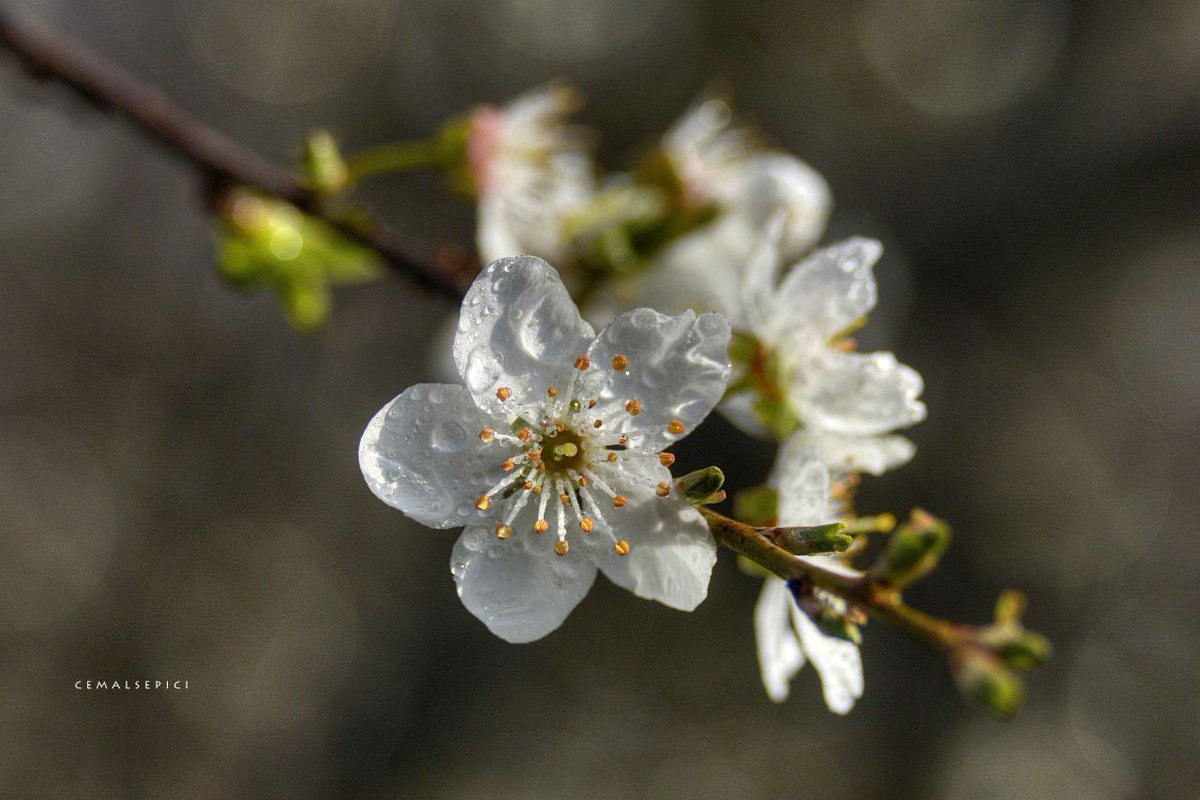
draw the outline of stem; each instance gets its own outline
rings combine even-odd
[[[360,152],[346,158],[346,162],[352,181],[358,181],[368,177],[390,172],[398,172],[439,167],[442,161],[442,152],[438,139],[427,139],[392,143]]]
[[[287,202],[320,219],[350,239],[376,251],[390,268],[446,295],[461,299],[475,272],[460,259],[439,258],[415,240],[389,230],[372,219],[350,221],[328,209],[320,195],[301,184],[291,172],[267,160],[190,115],[162,91],[92,53],[80,45],[31,22],[5,8],[0,8],[0,45],[12,52],[35,77],[61,82],[101,110],[115,112],[199,170],[207,180],[214,198],[231,187],[247,186]]]
[[[951,652],[963,643],[971,628],[939,619],[906,605],[897,589],[873,581],[869,573],[852,576],[829,570],[809,560],[795,556],[778,546],[770,537],[773,529],[758,529],[701,506],[700,510],[718,543],[746,557],[786,580],[805,580],[835,594],[896,627],[923,644],[937,651]]]

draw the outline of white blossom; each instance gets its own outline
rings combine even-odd
[[[734,380],[742,380],[745,391],[735,392],[721,410],[744,430],[759,435],[787,433],[764,417],[764,400],[776,403],[775,412],[787,414],[806,430],[853,436],[875,436],[909,426],[925,419],[926,408],[919,398],[924,385],[920,375],[887,352],[859,353],[846,346],[845,334],[861,324],[876,302],[877,290],[872,269],[883,251],[879,241],[856,236],[816,251],[782,273],[778,244],[782,214],[771,221],[740,282],[732,291],[727,314],[734,328],[751,335],[758,354],[748,363],[739,364]]]
[[[826,225],[832,202],[828,185],[819,173],[792,155],[760,147],[756,135],[746,129],[731,125],[731,113],[726,102],[711,98],[695,104],[663,137],[663,150],[681,182],[684,201],[691,204],[715,203],[719,215],[709,224],[669,244],[637,286],[638,299],[657,308],[672,310],[691,308],[730,312],[731,286],[739,285],[746,265],[771,217],[783,211],[778,247],[784,258],[798,258],[818,241]]]
[[[487,106],[472,115],[467,148],[469,167],[479,197],[477,245],[481,259],[487,261],[528,253],[562,264],[570,258],[569,240],[564,229],[565,220],[588,200],[594,192],[593,168],[580,132],[565,119],[578,103],[577,94],[567,86],[556,84],[529,91],[500,108]]]
[[[808,612],[798,603],[786,581],[774,576],[766,579],[754,612],[755,635],[762,681],[769,697],[779,703],[789,696],[791,680],[811,660],[820,678],[825,701],[831,712],[847,714],[864,691],[860,651],[854,643],[823,631],[808,613],[823,607],[838,615],[846,612],[845,601],[819,589],[807,591]],[[865,471],[876,475],[910,460],[915,448],[902,437],[851,437],[797,433],[781,449],[770,479],[779,496],[778,525],[807,526],[824,524],[839,520],[844,514],[832,491],[835,482],[853,472]],[[841,558],[833,556],[802,557],[826,569],[857,575]]]
[[[554,269],[539,258],[526,256],[497,260],[484,270],[465,297],[453,351],[464,385],[421,384],[411,387],[381,409],[366,428],[359,450],[360,464],[369,487],[381,499],[431,528],[465,527],[452,553],[451,567],[462,602],[496,634],[514,643],[538,639],[556,628],[591,587],[597,568],[621,587],[676,608],[691,610],[706,597],[716,546],[700,514],[675,494],[668,468],[674,457],[664,451],[702,421],[721,398],[728,378],[729,325],[718,314],[668,316],[644,307],[617,317],[598,337],[581,317]]]

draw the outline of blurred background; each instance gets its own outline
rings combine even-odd
[[[221,282],[196,174],[118,121],[95,113],[59,87],[32,84],[7,55],[0,60],[0,796],[10,797],[299,798],[657,797],[1178,798],[1200,794],[1198,555],[1200,408],[1200,2],[880,0],[828,3],[508,0],[193,0],[186,2],[45,0],[17,5],[168,91],[195,114],[270,158],[290,164],[310,128],[329,127],[349,149],[430,133],[449,116],[561,76],[579,84],[589,101],[580,119],[602,131],[598,157],[610,169],[626,166],[704,89],[723,81],[739,112],[828,177],[837,205],[827,240],[858,232],[884,239],[880,307],[860,340],[864,349],[889,348],[925,374],[929,420],[910,432],[920,451],[911,466],[863,484],[862,513],[923,506],[953,522],[958,538],[942,569],[907,593],[914,604],[945,616],[986,622],[997,590],[1017,586],[1031,597],[1028,625],[1055,640],[1056,657],[1030,680],[1029,706],[1015,722],[998,723],[962,703],[938,659],[878,623],[865,630],[866,696],[846,719],[826,712],[812,668],[800,673],[787,704],[771,705],[759,684],[750,619],[759,586],[723,554],[706,604],[689,616],[635,598],[602,581],[559,631],[532,646],[505,645],[460,606],[446,565],[455,533],[425,530],[372,498],[358,473],[355,449],[364,422],[403,387],[432,377],[428,334],[454,307],[398,278],[338,292],[332,324],[315,337],[295,334],[269,294],[240,294]],[[432,243],[472,241],[474,212],[429,175],[374,181],[364,195],[394,226]],[[735,488],[761,481],[772,455],[715,418],[680,451],[682,467],[721,463]],[[76,679],[188,679],[187,692],[76,692]]]

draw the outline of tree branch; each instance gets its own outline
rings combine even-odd
[[[189,114],[166,94],[75,43],[25,19],[6,8],[0,7],[0,45],[12,52],[34,77],[60,82],[101,110],[125,117],[146,134],[201,171],[213,195],[243,185],[288,202],[323,221],[351,239],[376,251],[391,269],[447,296],[461,298],[476,272],[465,257],[433,254],[423,244],[386,228],[373,220],[351,222],[330,212],[320,195],[306,187],[289,171],[265,159]]]

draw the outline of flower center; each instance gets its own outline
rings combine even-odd
[[[659,497],[667,497],[672,490],[669,482],[654,482],[622,467],[622,459],[654,457],[667,468],[675,461],[672,454],[641,446],[642,434],[622,432],[621,416],[635,417],[643,413],[640,399],[634,398],[601,412],[596,400],[577,397],[578,377],[592,367],[587,355],[579,355],[569,383],[562,391],[552,385],[545,390],[544,414],[535,424],[520,416],[512,425],[512,434],[485,427],[478,435],[483,442],[510,446],[509,454],[500,465],[503,475],[494,487],[477,499],[474,506],[484,513],[496,508],[504,517],[494,530],[499,539],[508,539],[516,532],[512,526],[525,505],[536,504],[537,512],[532,532],[544,535],[556,522],[555,553],[564,556],[568,551],[567,530],[576,527],[587,535],[596,530],[610,538],[615,554],[625,557],[631,550],[628,540],[618,538],[600,505],[605,496],[612,501],[609,513],[618,513],[629,501],[620,488],[627,484],[645,485]],[[628,357],[619,354],[612,357],[611,368],[617,373],[630,369]],[[670,420],[665,429],[672,436],[684,434],[685,426],[681,420]],[[510,387],[499,387],[495,396],[504,404],[514,397]]]
[[[584,440],[575,430],[567,429],[559,433],[552,427],[543,441],[543,450],[542,461],[548,478],[569,477],[572,472],[582,474],[586,471],[585,450]]]

